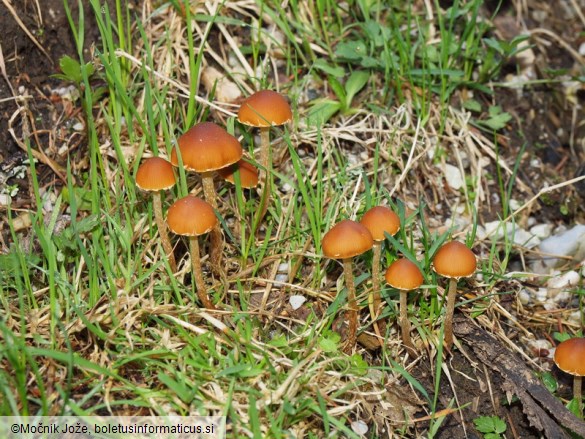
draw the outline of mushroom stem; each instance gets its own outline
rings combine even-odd
[[[407,300],[408,290],[400,290],[400,324],[402,335],[402,339],[405,346],[411,349],[415,349],[411,339],[410,334],[410,323],[408,319]]]
[[[573,390],[574,399],[576,399],[578,406],[578,412],[581,417],[582,417],[583,413],[582,392],[582,376],[575,375],[574,377]]]
[[[345,258],[343,261],[344,273],[346,286],[348,293],[347,292],[348,307],[349,311],[348,316],[349,325],[347,343],[345,351],[349,353],[354,347],[356,342],[358,321],[358,309],[355,292],[354,278],[352,272],[352,258]]]
[[[208,295],[201,269],[200,252],[198,240],[196,236],[189,237],[191,258],[192,262],[193,276],[196,284],[197,294],[200,300],[203,304],[205,308],[213,310],[217,309],[211,301]]]
[[[457,278],[450,278],[449,282],[449,286],[447,296],[446,312],[445,316],[444,329],[444,344],[447,349],[450,349],[453,343],[453,337],[452,326],[454,311],[456,295],[457,285]]]
[[[210,261],[213,272],[221,277],[224,275],[221,265],[223,246],[223,241],[219,223],[219,221],[210,232]],[[201,174],[202,176],[202,183],[205,200],[209,203],[217,214],[218,210],[217,199],[217,195],[214,186],[212,172],[206,172]]]
[[[261,203],[258,209],[258,218],[255,223],[258,229],[267,211],[270,198],[272,162],[271,160],[270,147],[270,140],[269,135],[270,131],[270,127],[261,127],[260,130],[261,143],[260,158],[260,163],[264,170],[260,175],[260,201]]]
[[[377,318],[381,311],[380,278],[380,269],[381,247],[381,243],[375,240],[373,247],[373,253],[372,276],[373,290],[372,294],[373,298],[373,304],[375,312],[374,319]]]
[[[163,220],[162,208],[161,195],[161,191],[154,191],[153,194],[153,207],[155,219],[162,244],[164,250],[169,261],[170,266],[173,273],[177,271],[176,261],[174,255],[172,246],[169,238],[166,224]]]

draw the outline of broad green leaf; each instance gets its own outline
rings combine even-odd
[[[367,55],[367,51],[366,44],[361,40],[353,40],[355,41],[340,42],[336,48],[335,53],[338,57],[347,60],[355,61],[359,61],[363,57]]]
[[[476,100],[472,99],[469,99],[463,103],[463,107],[468,110],[475,112],[481,112],[482,110],[481,104]]]
[[[345,76],[345,71],[342,67],[338,66],[333,66],[328,63],[323,58],[319,58],[314,62],[313,66],[314,68],[322,71],[331,76],[339,78]]]
[[[316,101],[310,109],[307,117],[308,125],[311,126],[317,126],[321,125],[325,123],[336,113],[340,110],[341,106],[340,102],[329,99],[322,99]]]
[[[346,98],[347,107],[350,107],[352,101],[354,97],[367,83],[370,77],[370,73],[366,71],[354,71],[350,76],[345,84]]]
[[[78,83],[82,82],[81,66],[79,62],[69,56],[66,55],[61,58],[59,63],[62,71],[65,76],[71,81]]]

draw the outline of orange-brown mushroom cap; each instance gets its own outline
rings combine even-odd
[[[433,261],[433,268],[435,272],[442,276],[450,278],[458,278],[471,276],[475,272],[477,265],[476,256],[467,246],[460,242],[456,241],[452,241],[441,246],[435,255]]]
[[[186,169],[198,172],[207,172],[217,170],[230,165],[236,162],[242,157],[243,153],[242,147],[239,141],[218,125],[210,122],[203,122],[195,125],[178,138],[178,147],[180,150],[183,164]],[[171,162],[174,166],[178,166],[178,159],[176,148],[173,148],[171,155]]]
[[[416,264],[405,258],[401,258],[391,264],[386,271],[385,278],[388,284],[393,287],[400,290],[412,290],[418,288],[423,282],[423,276]]]
[[[383,206],[377,206],[368,210],[363,216],[360,222],[362,224],[370,231],[375,241],[383,241],[385,238],[384,232],[394,235],[400,230],[400,220],[397,214],[387,207]]]
[[[367,228],[360,223],[350,220],[343,220],[330,229],[324,236],[322,240],[322,247],[324,255],[329,258],[336,259],[344,259],[353,257],[363,253],[371,249],[373,245],[373,239],[371,234]]]
[[[235,184],[235,173],[239,170],[240,181],[242,188],[252,188],[258,186],[259,176],[258,169],[254,166],[244,160],[239,160],[238,162],[222,169],[218,170],[218,174],[223,178],[233,184]]]
[[[269,90],[264,90],[255,93],[247,98],[242,104],[238,112],[238,119],[240,123],[251,126],[258,127],[268,127],[274,125],[282,125],[288,122],[292,119],[292,113],[289,105],[285,98],[277,92]]]
[[[198,236],[209,232],[217,223],[217,218],[211,205],[205,201],[195,196],[189,195],[178,200],[169,207],[167,214],[167,223],[170,230],[179,235],[188,236]]]
[[[157,191],[170,188],[176,184],[176,178],[171,163],[164,159],[159,157],[152,157],[143,161],[139,167],[136,176],[136,185],[141,189],[147,191]]]
[[[554,356],[554,362],[561,370],[575,376],[585,376],[585,338],[573,338],[564,341],[557,346]]]

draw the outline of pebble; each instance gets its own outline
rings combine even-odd
[[[539,245],[539,249],[542,253],[567,257],[571,257],[579,261],[585,259],[585,225],[577,225],[566,231],[554,235],[542,241]],[[544,257],[533,265],[533,271],[540,273],[546,273],[556,266],[565,262],[565,260],[550,256],[552,257]]]
[[[540,288],[536,291],[535,296],[535,301],[539,303],[543,303],[547,300],[548,296],[548,289],[544,288]]]
[[[531,233],[541,239],[545,239],[549,237],[550,236],[552,232],[553,226],[552,224],[537,224],[530,228],[530,233]]]
[[[524,305],[526,305],[530,303],[532,299],[532,294],[527,289],[523,289],[519,291],[518,297],[519,301]]]
[[[460,171],[458,167],[445,163],[443,169],[445,177],[447,183],[452,189],[457,190],[461,189],[463,187],[464,181]]]
[[[581,325],[582,321],[582,314],[580,310],[579,310],[571,313],[568,318],[568,321],[577,325]]]
[[[288,275],[284,274],[278,274],[275,276],[275,280],[274,284],[275,286],[279,286],[283,285],[283,283],[288,281]]]
[[[11,202],[11,196],[7,194],[0,194],[0,206],[8,206]]]
[[[366,423],[363,421],[359,420],[351,422],[351,426],[352,430],[357,434],[361,436],[365,436],[368,431],[368,427]]]
[[[508,224],[504,226],[500,221],[494,221],[485,224],[485,231],[488,236],[495,236],[498,240],[503,238],[505,231],[508,238],[512,238],[514,243],[530,249],[535,247],[540,244],[540,239],[536,236],[517,225]]]
[[[580,280],[580,276],[578,272],[574,271],[569,271],[561,275],[550,278],[547,283],[548,288],[560,290],[560,289],[569,288],[578,285]]]
[[[298,309],[305,303],[307,299],[304,296],[300,295],[294,295],[289,297],[289,302],[293,310],[297,310]]]

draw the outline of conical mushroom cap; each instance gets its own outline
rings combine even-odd
[[[557,346],[554,356],[554,362],[561,370],[575,376],[585,376],[585,338],[573,338],[564,341]]]
[[[205,201],[195,196],[189,195],[178,200],[169,207],[167,214],[167,223],[170,230],[179,235],[188,236],[198,236],[209,232],[217,223],[217,218],[211,205]]]
[[[264,90],[255,93],[247,98],[242,104],[238,112],[238,119],[240,123],[251,126],[258,127],[265,127],[282,125],[288,122],[292,119],[292,113],[289,105],[285,98],[277,92],[269,90]]]
[[[361,224],[357,222],[349,220],[343,220],[330,229],[324,236],[322,240],[322,247],[324,255],[329,258],[338,259],[344,259],[353,257],[363,253],[371,249],[373,245],[373,239],[371,234],[367,228]]]
[[[423,276],[416,264],[405,258],[401,258],[391,264],[386,271],[385,278],[389,285],[400,290],[412,290],[418,288],[423,282]]]
[[[217,170],[230,165],[238,161],[243,156],[243,152],[240,142],[221,127],[211,122],[204,122],[195,125],[178,138],[178,147],[180,150],[183,164],[186,169],[198,172],[207,172]],[[178,159],[176,147],[171,151],[171,162],[174,166],[178,166]]]
[[[147,191],[157,191],[171,188],[176,184],[176,178],[171,163],[164,159],[159,157],[152,157],[144,160],[138,169],[136,176],[136,185],[141,189]]]
[[[383,241],[385,238],[384,232],[394,235],[400,230],[400,220],[397,214],[387,207],[383,206],[375,206],[368,210],[363,216],[360,222],[362,224],[370,231],[375,241]]]
[[[445,277],[452,278],[458,278],[471,276],[475,272],[477,265],[476,256],[467,246],[460,242],[456,241],[452,241],[441,246],[435,255],[433,261],[433,267],[435,272]]]

